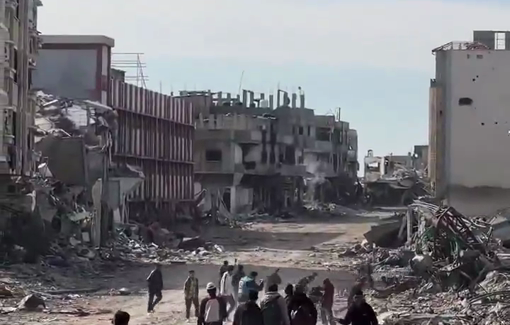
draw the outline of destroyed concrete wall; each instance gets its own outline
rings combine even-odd
[[[79,185],[86,186],[88,183],[88,161],[83,137],[71,137],[65,138],[55,137],[50,135],[44,138],[38,143],[36,148],[40,151],[43,157],[47,157],[50,170],[55,178],[69,185]]]
[[[510,150],[509,131],[510,111],[506,108],[510,99],[506,86],[510,81],[510,51],[469,50],[449,50],[436,57],[440,78],[435,78],[445,95],[444,102],[445,132],[443,140],[445,144],[443,156],[445,160],[444,165],[439,167],[444,168],[445,197],[450,205],[454,206],[466,215],[489,214],[499,209],[509,207],[508,199],[510,192],[510,178],[504,176],[510,174]]]

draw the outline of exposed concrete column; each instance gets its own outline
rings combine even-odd
[[[236,193],[237,185],[236,187],[235,185],[230,187],[230,212],[232,213],[236,213],[238,209],[237,202],[237,191]]]

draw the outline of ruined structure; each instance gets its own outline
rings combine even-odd
[[[426,146],[415,146],[414,153],[409,152],[407,155],[398,155],[374,156],[370,149],[364,159],[364,188],[366,203],[381,205],[407,205],[419,197],[428,194],[426,180],[426,166],[424,162],[425,155],[424,152],[428,150]]]
[[[205,188],[215,195],[219,195],[230,212],[238,212],[244,209],[260,208],[275,209],[289,207],[302,201],[305,192],[313,199],[326,199],[326,190],[315,191],[319,185],[329,184],[334,199],[338,187],[331,182],[340,177],[347,183],[353,183],[358,169],[357,156],[357,130],[350,129],[348,122],[341,121],[333,116],[316,116],[313,110],[305,107],[305,94],[297,95],[279,91],[276,99],[271,95],[267,97],[262,93],[256,97],[253,92],[244,90],[242,96],[233,97],[229,94],[202,92],[184,92],[195,104],[196,132],[194,155],[195,165],[195,192]]]
[[[35,95],[32,91],[32,72],[36,64],[35,57],[38,51],[40,41],[37,29],[37,9],[43,4],[38,0],[0,0],[0,45],[6,54],[1,56],[0,61],[1,66],[0,73],[0,133],[3,141],[0,147],[0,174],[30,175],[34,168],[34,163],[31,152],[33,141],[30,130],[32,128],[35,111]]]
[[[508,102],[508,93],[506,85],[510,80],[510,53],[508,46],[510,39],[510,32],[475,31],[473,42],[451,42],[433,50],[436,60],[436,77],[431,81],[430,98],[430,147],[429,162],[430,176],[437,196],[445,200],[464,214],[469,216],[489,214],[499,209],[507,208],[510,194],[510,156],[507,149],[510,145],[509,138],[509,128],[510,112],[507,108]]]
[[[115,192],[127,195],[115,195],[115,206],[124,206],[125,210],[113,211],[115,219],[125,223],[130,217],[146,222],[158,219],[164,223],[169,222],[174,217],[176,204],[193,201],[193,167],[192,152],[194,132],[191,103],[181,98],[158,93],[130,83],[124,79],[125,75],[122,71],[112,69],[112,50],[115,41],[109,37],[98,35],[44,35],[39,57],[39,64],[37,72],[34,76],[34,82],[38,89],[62,98],[69,98],[76,102],[94,102],[112,109],[115,115],[114,124],[109,125],[111,132],[111,151],[106,160],[97,162],[109,171],[102,176],[111,180],[115,177],[112,167],[123,168],[139,168],[145,176],[143,183],[132,192],[126,194],[126,186],[131,188],[133,184],[115,184],[106,181],[107,191],[104,187],[100,192]]]

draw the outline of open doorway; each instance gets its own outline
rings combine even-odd
[[[226,207],[229,212],[233,212],[231,210],[231,190],[230,188],[226,188],[223,193],[222,199]]]

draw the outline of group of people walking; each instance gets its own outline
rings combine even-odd
[[[333,314],[333,308],[335,288],[329,279],[325,279],[320,290],[320,296],[315,303],[308,294],[310,284],[316,279],[316,273],[303,278],[296,285],[288,284],[285,288],[283,297],[279,292],[279,286],[283,283],[278,269],[264,280],[257,280],[258,274],[254,271],[246,275],[242,265],[230,265],[226,260],[220,269],[218,283],[209,282],[206,286],[207,296],[200,301],[199,296],[199,282],[194,271],[190,270],[184,285],[185,316],[188,323],[191,315],[191,307],[194,306],[194,315],[197,319],[197,325],[221,325],[226,321],[232,321],[234,325],[316,325],[318,318],[317,303],[323,325],[334,325],[338,323],[348,325],[378,325],[376,314],[372,308],[364,299],[362,290],[366,280],[362,278],[352,287],[348,300],[348,309],[344,319],[336,319]],[[152,313],[155,306],[162,300],[163,278],[160,266],[156,265],[147,278],[149,292],[147,312]],[[129,320],[129,314],[120,311],[114,316],[124,323],[118,325],[126,325]]]

